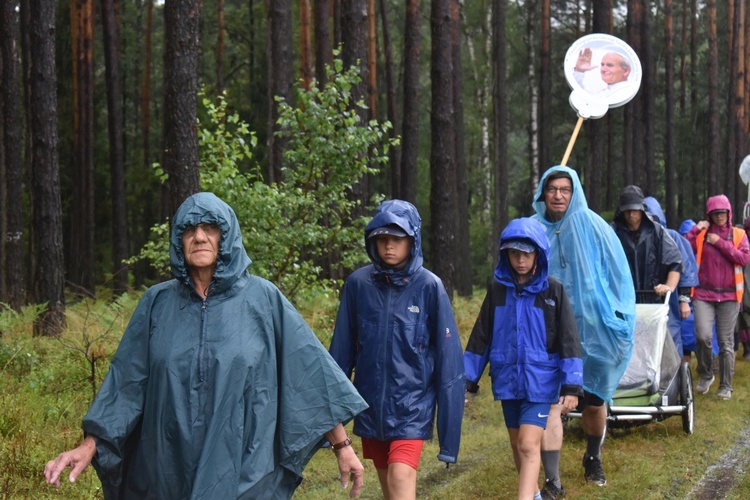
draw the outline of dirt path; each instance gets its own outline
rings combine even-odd
[[[739,432],[738,442],[714,464],[709,467],[703,477],[688,496],[689,499],[698,500],[707,500],[724,499],[744,474],[750,461],[750,427],[746,427]]]

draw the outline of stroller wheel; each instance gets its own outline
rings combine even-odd
[[[695,406],[692,379],[692,374],[690,368],[689,363],[683,362],[680,367],[680,404],[685,406],[681,413],[684,432],[689,435],[693,434],[695,423]]]

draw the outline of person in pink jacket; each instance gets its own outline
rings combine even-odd
[[[715,321],[720,350],[719,355],[720,384],[717,395],[721,399],[730,399],[732,392],[732,379],[734,371],[734,331],[744,291],[744,280],[743,269],[750,259],[750,247],[744,230],[733,227],[731,204],[725,195],[708,197],[706,204],[707,220],[700,221],[686,235],[697,257],[699,286],[693,289],[692,297],[694,305],[697,369],[700,378],[695,391],[706,395],[715,379],[712,367],[713,356],[711,343],[712,325]]]

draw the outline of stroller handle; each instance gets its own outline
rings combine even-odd
[[[647,290],[635,290],[636,298],[636,303],[638,303],[638,295],[641,294],[648,294],[656,296],[657,295],[658,295],[653,289]],[[664,296],[664,303],[668,303],[673,292],[670,289]]]

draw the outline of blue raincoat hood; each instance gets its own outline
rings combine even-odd
[[[537,250],[536,270],[532,280],[523,287],[536,294],[547,287],[548,265],[550,249],[549,240],[546,234],[544,226],[537,220],[529,218],[521,218],[510,221],[500,236],[498,249],[507,241],[520,240],[533,244]],[[508,286],[514,286],[513,272],[507,256],[507,251],[500,250],[498,263],[494,274],[495,280]]]
[[[373,218],[366,226],[364,236],[366,251],[378,274],[386,274],[392,283],[402,283],[410,277],[423,266],[423,260],[421,234],[421,219],[415,206],[407,201],[399,200],[388,200],[380,204]],[[410,261],[404,269],[395,270],[385,265],[378,254],[375,240],[367,239],[372,230],[392,224],[397,225],[413,239]]]
[[[658,201],[652,196],[647,196],[649,197],[644,198],[644,204],[646,207],[647,213],[652,216],[656,217],[657,222],[662,226],[666,228],[667,224],[666,218],[660,205]]]
[[[222,200],[212,193],[202,192],[188,197],[177,210],[173,220],[170,241],[170,260],[172,273],[178,280],[188,283],[192,286],[185,260],[182,241],[182,236],[187,226],[196,226],[201,223],[217,224],[221,231],[217,261],[211,293],[220,292],[229,288],[249,266],[252,262],[247,254],[242,242],[242,236],[238,220],[232,208]]]
[[[595,394],[606,401],[610,400],[629,361],[632,351],[635,322],[635,294],[631,275],[623,248],[613,229],[597,214],[588,208],[584,192],[577,173],[569,167],[555,166],[546,171],[537,188],[532,205],[536,213],[534,217],[544,225],[550,242],[549,274],[563,283],[571,303],[579,330],[584,360],[584,389]],[[547,177],[553,172],[564,172],[571,178],[573,191],[568,209],[559,222],[547,220],[543,190]]]
[[[678,230],[679,233],[684,236],[685,235],[697,224],[691,219],[685,219],[681,224]]]

